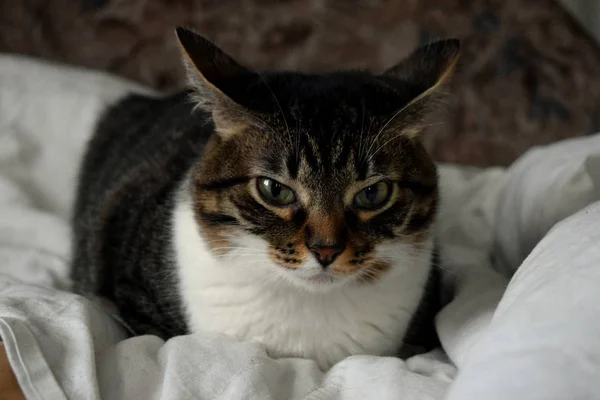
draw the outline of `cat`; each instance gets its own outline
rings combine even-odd
[[[415,50],[405,60],[381,74],[358,71],[306,74],[294,72],[255,72],[243,66],[211,42],[190,29],[175,30],[189,75],[190,89],[158,98],[131,95],[108,109],[99,122],[82,161],[73,218],[73,288],[78,294],[110,300],[135,334],[155,334],[164,339],[199,331],[217,332],[263,343],[269,356],[310,358],[325,370],[351,354],[396,355],[407,345],[419,346],[435,336],[431,315],[437,303],[432,230],[438,202],[437,168],[417,138],[427,113],[435,104],[437,89],[449,78],[459,56],[459,40],[441,40]]]

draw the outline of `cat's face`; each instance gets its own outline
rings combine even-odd
[[[434,219],[438,197],[435,165],[416,138],[427,103],[418,98],[435,85],[455,60],[458,50],[456,43],[445,43],[434,54],[442,66],[430,81],[404,81],[391,75],[378,76],[357,72],[307,76],[293,73],[257,74],[247,71],[219,52],[220,65],[209,68],[196,62],[199,38],[190,42],[186,32],[179,32],[181,42],[190,58],[201,73],[195,80],[203,107],[212,114],[217,132],[209,145],[194,177],[196,218],[213,252],[220,257],[236,251],[247,256],[250,266],[254,255],[268,262],[266,267],[308,289],[321,289],[351,282],[369,283],[379,280],[398,263],[398,248],[405,258],[428,257],[429,229]]]

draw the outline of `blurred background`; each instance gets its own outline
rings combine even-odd
[[[544,144],[568,137],[584,135],[600,130],[600,47],[600,0],[117,0],[0,0],[0,51],[23,54],[68,64],[104,70],[167,92],[184,86],[184,77],[173,32],[174,27],[180,25],[194,27],[248,66],[263,69],[288,68],[311,71],[356,67],[379,71],[397,62],[416,46],[437,37],[458,37],[465,41],[462,60],[449,90],[452,94],[447,103],[447,110],[434,118],[435,125],[422,137],[438,161],[466,163],[481,166],[508,164],[533,145]]]

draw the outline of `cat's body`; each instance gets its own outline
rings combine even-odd
[[[250,73],[201,40],[179,31],[183,46],[201,74],[194,84],[203,88],[195,98],[207,112],[195,109],[188,92],[157,99],[133,96],[107,111],[91,141],[82,167],[74,219],[74,289],[80,293],[111,299],[136,334],[153,333],[165,338],[201,330],[214,331],[263,342],[271,355],[314,358],[323,369],[351,354],[396,355],[405,344],[431,346],[433,326],[430,306],[437,304],[431,229],[437,201],[437,177],[434,166],[414,136],[423,109],[413,107],[400,124],[390,121],[439,81],[457,51],[450,53],[429,82],[414,84],[360,72],[310,76],[290,73],[258,75]],[[209,65],[197,65],[206,53],[220,62]]]
[[[187,172],[197,160],[213,131],[205,113],[197,112],[192,114],[193,105],[188,101],[188,92],[160,99],[133,95],[109,110],[102,119],[90,143],[81,168],[78,192],[73,221],[75,245],[72,275],[75,290],[86,295],[97,295],[111,300],[118,305],[122,317],[137,334],[152,333],[165,338],[188,333],[188,326],[178,291],[179,284],[172,245],[171,227],[175,201],[175,195]]]

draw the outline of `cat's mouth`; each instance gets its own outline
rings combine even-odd
[[[359,265],[352,265],[351,267],[340,265],[330,268],[322,269],[318,271],[314,268],[309,268],[309,273],[299,275],[302,281],[312,287],[321,288],[335,286],[357,280],[358,282],[366,284],[374,283],[382,279],[383,275],[391,268],[391,264],[386,261],[376,259]]]

